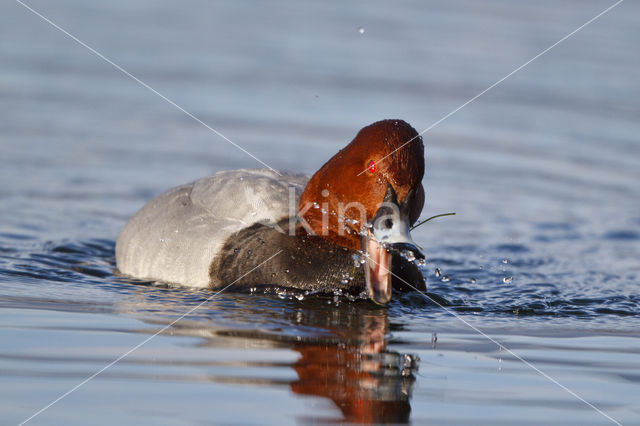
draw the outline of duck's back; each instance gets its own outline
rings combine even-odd
[[[116,262],[120,272],[137,278],[157,280],[197,287],[208,287],[210,283],[209,268],[216,255],[231,235],[256,223],[275,223],[297,212],[297,202],[309,177],[299,175],[285,174],[279,175],[269,170],[244,170],[218,172],[192,183],[171,189],[153,199],[132,217],[119,235],[116,245]]]

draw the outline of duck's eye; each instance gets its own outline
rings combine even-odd
[[[368,164],[367,169],[370,173],[374,173],[376,170],[376,165],[375,161],[371,160]]]

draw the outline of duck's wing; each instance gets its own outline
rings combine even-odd
[[[209,269],[212,261],[229,236],[258,222],[266,224],[275,223],[297,213],[297,203],[309,177],[284,173],[279,175],[269,170],[242,170],[219,172],[192,183],[171,189],[153,199],[132,217],[119,235],[116,245],[116,260],[118,269],[124,274],[138,278],[156,280],[196,287],[209,287],[210,281]]]

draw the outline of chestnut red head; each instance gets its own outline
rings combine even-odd
[[[421,183],[424,175],[424,150],[422,139],[413,127],[402,120],[381,120],[361,129],[352,141],[322,166],[310,179],[300,199],[299,209],[311,229],[318,235],[322,235],[340,245],[354,249],[360,249],[360,239],[357,233],[339,232],[343,226],[356,231],[363,225],[362,220],[370,221],[375,215],[387,192],[387,186],[391,185],[399,203],[409,202],[407,214],[410,226],[417,221],[424,203],[424,190]],[[346,225],[339,221],[340,214],[348,219],[359,221],[352,226]],[[322,208],[308,208],[315,203]],[[411,200],[404,200],[410,194]]]

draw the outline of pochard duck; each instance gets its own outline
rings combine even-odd
[[[116,241],[116,260],[119,271],[132,277],[196,287],[221,288],[233,282],[233,290],[247,291],[262,288],[290,289],[310,293],[329,293],[339,291],[354,295],[365,294],[379,305],[391,301],[392,290],[425,289],[424,279],[414,261],[425,258],[410,236],[410,228],[418,219],[424,205],[424,190],[421,182],[424,174],[424,149],[422,140],[413,127],[401,120],[382,120],[361,129],[352,141],[329,160],[310,178],[303,175],[246,169],[219,172],[191,183],[173,188],[151,200],[128,221]]]

